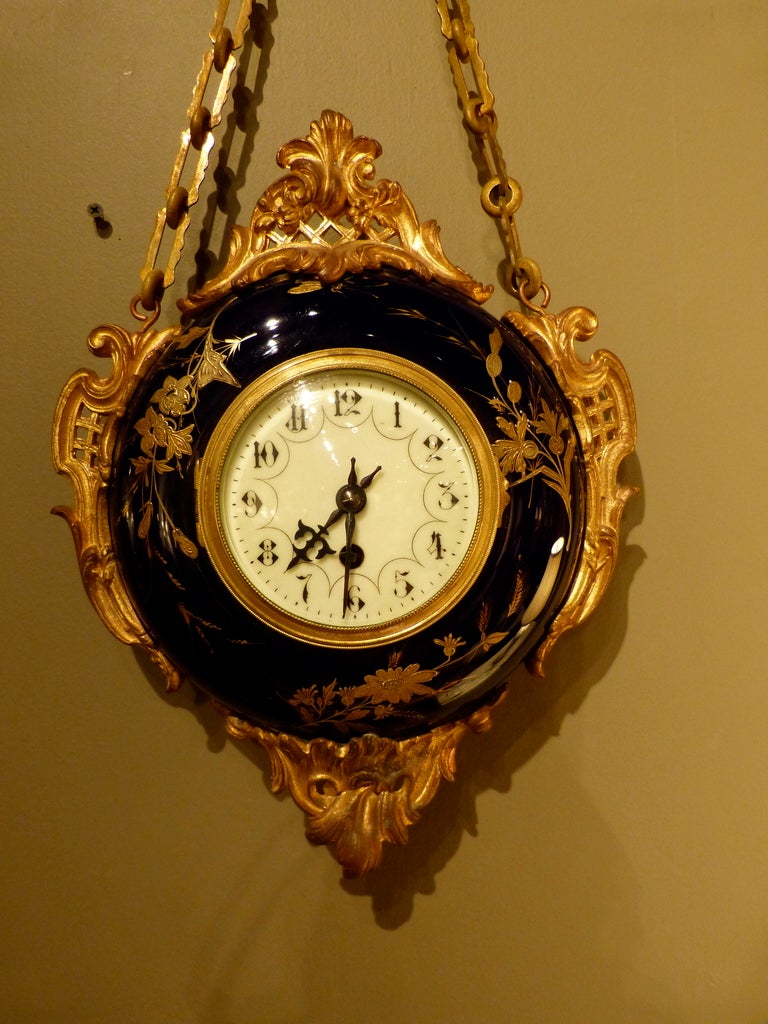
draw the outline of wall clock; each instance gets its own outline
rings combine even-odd
[[[360,874],[378,865],[384,843],[401,843],[442,780],[454,777],[456,747],[468,730],[483,731],[521,661],[539,674],[556,639],[588,616],[607,586],[617,552],[619,519],[631,489],[617,483],[617,466],[634,445],[634,410],[627,376],[617,358],[603,351],[582,362],[574,346],[595,334],[597,319],[581,307],[553,316],[522,293],[523,309],[496,320],[481,307],[491,291],[447,260],[433,222],[421,223],[400,185],[374,176],[379,144],[356,133],[345,116],[326,110],[305,136],[282,147],[277,160],[286,172],[259,198],[249,225],[233,228],[228,261],[220,273],[182,300],[179,325],[155,330],[163,274],[145,268],[139,331],[107,325],[90,334],[90,350],[113,360],[108,377],[81,370],[63,388],[54,423],[54,461],[75,487],[75,506],[55,510],[70,523],[84,584],[98,613],[118,639],[142,648],[162,671],[171,690],[187,678],[211,696],[232,736],[258,741],[270,754],[273,790],[288,790],[306,815],[308,838],[331,847],[347,874]],[[245,26],[227,40],[217,20],[210,61],[226,73]],[[172,179],[163,222],[188,219],[188,197]],[[206,133],[216,119],[206,110]]]

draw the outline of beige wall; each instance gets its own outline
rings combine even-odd
[[[519,220],[524,247],[542,263],[557,308],[584,302],[601,315],[600,343],[621,355],[634,385],[642,432],[625,477],[645,489],[628,511],[622,562],[608,597],[587,628],[562,643],[544,683],[521,674],[492,734],[462,748],[460,782],[443,788],[405,850],[392,851],[378,877],[346,884],[326,851],[309,848],[294,805],[269,796],[259,753],[225,741],[217,715],[185,694],[167,700],[94,615],[80,585],[67,528],[47,512],[71,495],[49,466],[49,427],[56,396],[70,373],[87,359],[86,334],[102,321],[131,325],[128,309],[214,7],[210,0],[5,0],[0,13],[4,302],[2,443],[3,804],[0,1019],[11,1024],[300,1024],[523,1022],[529,1024],[764,1024],[768,1017],[768,718],[765,675],[766,435],[768,8],[762,0],[588,0],[578,4],[474,0],[474,17],[494,86],[508,161],[527,195]],[[477,206],[477,185],[455,107],[431,1],[280,0],[241,216],[275,174],[273,153],[330,106],[385,146],[378,172],[403,182],[423,219],[438,218],[447,254],[483,280],[493,280],[499,240]],[[101,240],[85,212],[89,202],[101,202],[114,234]]]

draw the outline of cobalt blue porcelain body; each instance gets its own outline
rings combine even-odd
[[[584,536],[585,470],[577,434],[567,403],[546,366],[519,334],[455,291],[397,270],[348,274],[333,286],[285,273],[252,285],[188,325],[136,390],[126,413],[110,488],[110,513],[116,550],[126,586],[149,634],[186,676],[234,712],[266,728],[306,737],[324,736],[338,740],[368,732],[397,737],[415,734],[466,715],[500,691],[513,669],[541,640],[569,589]],[[198,530],[196,476],[216,424],[242,389],[287,360],[322,350],[346,348],[388,352],[420,364],[458,392],[486,433],[508,486],[509,500],[489,558],[470,590],[436,622],[390,644],[328,648],[286,635],[254,617],[217,575]]]

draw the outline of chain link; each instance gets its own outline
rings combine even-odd
[[[158,315],[163,292],[173,283],[190,219],[189,209],[199,200],[199,191],[206,172],[213,140],[213,130],[221,122],[221,112],[229,94],[233,74],[237,66],[236,52],[242,45],[245,32],[252,14],[253,0],[242,0],[232,31],[225,25],[230,0],[218,0],[212,29],[209,34],[211,45],[204,55],[188,111],[189,125],[182,133],[179,148],[174,162],[163,208],[158,212],[145,263],[140,273],[141,290],[131,303],[131,313],[139,320],[154,322]],[[166,229],[174,232],[164,271],[156,266]],[[191,150],[198,154],[189,182],[186,186],[180,182]],[[205,105],[206,94],[216,89],[210,107]],[[148,312],[149,316],[142,315],[139,307]]]
[[[435,0],[441,22],[441,31],[447,42],[448,59],[465,124],[474,137],[482,164],[482,179],[481,205],[484,211],[498,222],[505,253],[503,276],[505,288],[528,308],[543,308],[549,302],[549,290],[543,282],[538,264],[530,258],[523,256],[514,217],[522,201],[522,190],[518,182],[509,176],[497,136],[498,122],[486,67],[480,55],[471,17],[468,0]],[[541,291],[543,297],[539,306],[534,307],[534,300]]]
[[[221,111],[228,97],[240,50],[255,0],[242,0],[233,31],[225,25],[230,0],[218,0],[210,37],[211,45],[204,55],[188,112],[189,126],[183,131],[166,193],[166,203],[158,213],[141,275],[141,289],[129,306],[136,319],[153,322],[158,317],[163,291],[173,283],[190,221],[190,209],[199,199],[199,193],[208,165],[214,130],[221,121]],[[435,0],[447,46],[449,63],[466,126],[473,135],[483,164],[481,202],[483,210],[498,222],[506,256],[503,267],[504,284],[508,291],[529,308],[544,308],[550,297],[536,261],[523,256],[514,217],[523,199],[520,184],[509,176],[497,135],[498,121],[485,65],[480,55],[467,0]],[[166,228],[174,233],[165,269],[156,267]],[[199,153],[188,186],[180,184],[191,149]],[[214,71],[220,76],[211,108],[203,104]],[[533,301],[542,292],[541,306],[535,307]],[[471,79],[464,72],[467,64]]]

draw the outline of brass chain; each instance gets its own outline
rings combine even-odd
[[[166,203],[157,215],[144,266],[140,273],[141,289],[131,302],[131,312],[138,320],[153,322],[158,317],[163,293],[173,282],[190,220],[190,209],[198,200],[213,143],[213,130],[221,122],[221,111],[229,95],[232,77],[237,65],[236,51],[241,48],[255,0],[242,0],[232,31],[225,25],[230,0],[217,0],[213,26],[209,34],[211,45],[204,55],[188,112],[189,124],[183,131],[166,193]],[[483,164],[481,204],[486,214],[499,221],[506,256],[503,272],[505,288],[528,308],[540,292],[544,295],[538,308],[546,307],[550,295],[535,261],[522,255],[514,215],[522,202],[522,190],[517,181],[509,177],[497,135],[498,121],[485,65],[478,51],[468,0],[435,0],[441,21],[441,31],[446,40],[449,63],[466,126],[473,135]],[[166,228],[174,232],[164,271],[156,266]],[[199,153],[188,186],[180,184],[190,150]],[[211,108],[204,105],[213,70],[220,76]],[[472,80],[465,75],[464,65],[468,65]]]
[[[242,0],[232,30],[225,25],[230,0],[218,0],[213,25],[209,33],[210,47],[204,54],[188,111],[189,124],[181,134],[180,144],[173,166],[163,208],[158,212],[145,263],[140,273],[141,289],[131,303],[131,313],[139,320],[153,322],[158,317],[163,291],[173,283],[190,219],[189,209],[199,200],[200,187],[204,179],[213,142],[213,130],[221,122],[221,112],[229,94],[233,74],[237,66],[236,51],[242,46],[245,32],[252,14],[253,0]],[[166,229],[173,231],[171,247],[164,270],[157,267],[159,253]],[[181,180],[191,149],[198,154],[188,185],[182,185]],[[210,108],[204,104],[206,93],[216,89]],[[139,304],[149,315],[139,312]]]
[[[509,176],[497,135],[498,121],[485,64],[480,56],[470,12],[468,0],[435,0],[441,22],[441,31],[446,40],[449,63],[466,127],[473,135],[482,164],[482,179],[481,205],[484,211],[500,223],[502,241],[506,256],[503,271],[505,288],[525,306],[534,307],[534,300],[540,291],[543,297],[537,308],[547,307],[550,295],[549,290],[543,282],[539,266],[533,259],[523,256],[514,217],[522,201],[522,190],[518,182]]]

